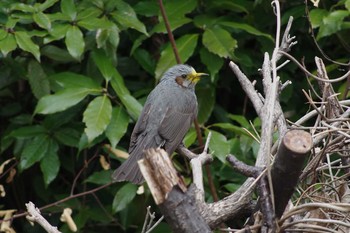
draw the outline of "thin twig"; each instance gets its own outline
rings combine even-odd
[[[90,190],[80,193],[68,196],[68,197],[62,199],[44,206],[39,208],[40,211],[44,210],[51,207],[56,206],[69,200],[83,196],[94,193],[107,187],[114,183],[112,182],[106,184]],[[26,212],[24,212],[19,214],[13,215],[13,217],[9,220],[11,220],[25,216],[29,213]],[[5,220],[0,220],[0,225],[3,221]]]
[[[147,208],[147,212],[150,218],[149,223],[148,221],[147,228],[146,226],[147,231],[151,228],[153,221],[155,218],[155,212],[151,212],[150,208]]]
[[[148,206],[147,209],[146,215],[143,226],[141,233],[145,233],[147,224],[148,222],[149,216],[150,218],[149,213],[151,211],[149,211],[151,207],[152,206]]]
[[[93,161],[97,156],[98,158],[99,150],[100,152],[100,147],[98,147],[98,148],[93,156],[86,162],[85,161],[83,166],[75,177],[73,181],[73,183],[71,189],[70,195],[73,195],[74,194],[74,190],[78,179],[83,172],[84,171],[86,170],[91,161]]]
[[[160,223],[164,218],[164,216],[161,216],[153,226],[149,228],[149,230],[145,233],[150,233],[154,228],[160,224]]]
[[[175,57],[176,60],[178,64],[181,64],[181,61],[177,48],[174,38],[169,22],[162,0],[158,0],[159,5],[162,16],[163,17],[166,28],[168,35],[168,37],[170,41]]]
[[[305,0],[305,9],[306,17],[308,21],[309,25],[309,31],[311,32],[311,36],[314,42],[314,43],[319,51],[326,60],[328,60],[328,61],[341,66],[348,66],[350,65],[350,61],[347,63],[342,63],[338,61],[336,61],[330,58],[322,49],[319,45],[317,41],[313,30],[311,21],[310,14],[307,3],[309,1]]]
[[[330,83],[335,83],[343,80],[347,78],[350,74],[350,70],[346,73],[340,77],[339,78],[331,79],[324,79],[320,78],[315,75],[314,75],[307,70],[292,56],[286,52],[282,51],[280,51],[278,52],[282,54],[287,57],[288,57],[288,59],[292,60],[297,66],[310,76],[315,79],[323,82]]]

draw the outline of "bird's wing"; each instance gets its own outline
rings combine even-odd
[[[129,181],[135,184],[141,184],[144,180],[138,165],[137,161],[142,158],[143,150],[149,147],[158,147],[157,143],[155,140],[156,137],[150,137],[146,129],[149,123],[149,119],[150,111],[152,111],[152,103],[146,103],[136,124],[132,133],[130,141],[129,152],[129,158],[116,170],[114,172],[112,176],[115,181]]]
[[[133,130],[130,141],[129,152],[130,153],[134,150],[137,145],[138,138],[140,134],[141,134],[145,131],[149,117],[152,106],[152,104],[150,103],[146,103],[136,124]]]
[[[190,113],[184,113],[177,110],[173,108],[168,108],[165,116],[161,123],[160,128],[159,126],[158,132],[161,137],[166,140],[164,147],[169,155],[173,153],[181,142],[189,129],[194,118],[196,110]]]

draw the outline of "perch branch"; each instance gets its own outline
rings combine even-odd
[[[212,232],[200,213],[195,200],[194,197],[187,192],[187,189],[182,180],[178,175],[167,153],[162,149],[154,149],[152,148],[145,151],[144,159],[138,161],[140,169],[150,189],[156,204],[158,205],[166,220],[172,229],[173,232],[182,232],[186,233],[199,232]]]
[[[200,199],[202,200],[200,201],[204,201],[204,195],[203,176],[202,165],[206,164],[208,162],[212,161],[213,159],[211,155],[207,153],[208,147],[210,140],[211,136],[211,132],[209,132],[206,142],[205,146],[202,153],[190,161],[192,169],[193,177],[193,182],[202,194]]]

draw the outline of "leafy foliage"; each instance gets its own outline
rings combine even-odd
[[[80,193],[109,183],[111,171],[98,159],[100,155],[108,161],[112,168],[116,168],[123,160],[133,125],[140,113],[145,98],[167,69],[176,63],[157,2],[152,0],[135,1],[109,0],[60,0],[30,1],[6,0],[0,2],[0,72],[1,163],[15,156],[14,162],[4,168],[18,170],[15,177],[3,182],[6,172],[1,181],[7,192],[2,208],[23,210],[25,201],[30,200],[40,206],[56,202],[75,193]],[[254,131],[259,129],[260,125],[249,105],[243,108],[245,97],[226,64],[229,59],[236,60],[252,79],[260,79],[258,71],[265,51],[271,51],[273,47],[275,27],[275,19],[268,1],[228,1],[164,0],[164,4],[182,62],[192,65],[196,70],[209,73],[211,78],[202,79],[197,86],[199,109],[198,119],[205,134],[212,130],[213,136],[209,146],[216,158],[212,166],[216,187],[220,197],[234,191],[244,178],[231,172],[225,163],[225,154],[232,153],[248,163],[253,163],[258,146]],[[153,205],[147,187],[143,195],[136,195],[137,187],[130,184],[113,184],[90,196],[73,199],[45,210],[45,212],[59,213],[66,205],[73,209],[73,215],[81,232],[134,231],[133,226],[142,226],[146,206]],[[332,48],[332,56],[338,58],[348,58],[349,43],[341,38],[348,38],[350,0],[335,3],[331,1],[324,1],[324,7],[311,9],[310,16],[312,26],[317,32],[317,39],[324,48]],[[307,66],[315,54],[312,40],[308,34],[308,23],[303,14],[304,4],[292,1],[284,4],[285,16],[293,15],[295,19],[295,32],[300,46],[295,51],[295,57],[305,56]],[[306,109],[300,90],[307,83],[294,65],[289,65],[281,75],[282,80],[292,80],[294,84],[283,92],[281,98],[285,108],[295,118]],[[23,219],[15,219],[14,228],[19,232],[37,232],[39,228],[29,228],[29,224]],[[185,145],[196,149],[196,133],[192,128],[185,139]],[[179,165],[180,172],[186,176],[190,173],[185,166]],[[339,37],[346,50],[338,43],[328,38]],[[56,223],[60,214],[54,214],[50,218]],[[68,231],[66,227],[58,224],[64,232]],[[167,227],[159,226],[159,232]]]

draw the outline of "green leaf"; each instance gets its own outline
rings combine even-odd
[[[31,142],[27,144],[23,151],[21,155],[21,159],[19,165],[20,169],[23,170],[28,168],[34,164],[35,163],[41,160],[46,154],[50,145],[50,141],[47,135],[41,135],[34,137],[34,138]]]
[[[50,76],[49,77],[50,80],[54,80],[57,83],[64,88],[87,88],[102,91],[102,89],[98,83],[94,80],[87,76],[70,72],[60,72],[62,73],[57,73]]]
[[[119,96],[121,101],[125,107],[126,107],[128,112],[134,120],[138,119],[138,118],[140,115],[142,110],[142,106],[133,96],[129,94],[126,94],[122,96]]]
[[[102,1],[101,3],[102,3],[101,7],[97,6],[97,8],[95,3],[98,1],[94,1],[94,3],[93,3],[95,6],[82,9],[79,9],[78,16],[77,14],[76,21],[79,21],[87,19],[91,19],[101,17],[101,16],[106,14],[107,13],[103,11],[106,10],[102,8],[104,8]]]
[[[34,113],[37,114],[50,114],[68,109],[70,107],[75,105],[85,98],[87,95],[92,94],[97,94],[101,92],[102,88],[98,89],[82,88],[67,88],[69,89],[64,89],[52,95],[45,96],[39,100]]]
[[[112,77],[111,82],[112,87],[120,99],[123,104],[126,108],[128,112],[134,120],[138,119],[139,116],[142,110],[142,106],[132,95],[131,96],[129,91],[125,86],[122,76],[119,74],[117,70],[116,69]]]
[[[9,136],[14,137],[18,139],[32,138],[33,137],[46,134],[47,132],[47,131],[43,126],[39,125],[34,125],[30,126],[26,126],[13,130],[9,135]]]
[[[116,49],[119,44],[120,39],[119,34],[120,31],[119,28],[115,25],[114,24],[111,28],[107,29],[109,33],[109,37],[108,39],[110,40],[108,40]]]
[[[230,183],[223,186],[231,193],[233,193],[238,190],[241,186],[241,185],[233,183]]]
[[[178,0],[176,1],[165,1],[164,4],[165,10],[167,14],[168,20],[170,22],[171,30],[173,31],[178,28],[192,21],[190,18],[185,17],[185,14],[192,12],[196,7],[197,5],[197,1],[193,0]],[[167,33],[167,31],[165,25],[164,20],[160,13],[159,14],[159,18],[158,16],[159,23],[152,29],[151,34],[156,33]]]
[[[184,16],[184,15],[189,13],[193,11],[197,6],[197,1],[195,0],[178,0],[176,1],[165,1],[164,4],[165,9],[170,22],[171,22],[171,19],[178,17]]]
[[[78,146],[79,153],[84,149],[89,147],[90,146],[88,140],[88,139],[85,133],[83,133],[80,138]]]
[[[138,189],[137,185],[131,184],[132,183],[127,183],[121,188],[119,190],[116,194],[113,201],[112,206],[113,213],[116,213],[126,208],[128,205],[134,198],[136,194],[137,189]]]
[[[8,36],[8,34],[7,30],[3,29],[0,29],[0,41],[4,39]]]
[[[199,28],[203,29],[210,28],[218,24],[219,24],[219,22],[224,20],[223,17],[219,17],[211,15],[206,14],[202,14],[202,15],[195,16],[195,17],[193,20],[194,25]]]
[[[239,123],[241,126],[246,128],[250,128],[250,126],[251,126],[249,122],[245,117],[241,115],[229,114],[229,118]]]
[[[150,0],[146,1],[144,0],[142,1],[138,1],[133,7],[133,8],[137,14],[142,15],[149,17],[158,15],[159,10],[159,6],[156,1]]]
[[[172,20],[170,24],[171,28],[173,31],[182,26],[186,24],[191,22],[192,20],[186,17],[179,17],[172,19]],[[167,33],[167,31],[164,22],[160,23],[158,23],[150,32],[150,34],[159,33]]]
[[[28,72],[27,74],[29,82],[30,85],[33,93],[36,98],[39,99],[44,96],[50,94],[50,85],[46,74],[39,63],[35,60],[31,60],[28,65]]]
[[[272,41],[274,41],[274,38],[270,35],[266,33],[264,33],[255,28],[250,25],[243,23],[239,23],[231,21],[230,22],[224,21],[226,22],[220,22],[220,26],[221,25],[235,29],[238,29],[243,30],[253,35],[262,36],[267,38]]]
[[[34,13],[35,9],[32,5],[21,3],[16,3],[12,4],[10,8],[12,12],[16,10],[28,13]]]
[[[195,129],[194,128],[190,128],[190,129],[185,136],[183,141],[184,145],[188,148],[190,146],[196,141],[197,137],[197,133]]]
[[[219,158],[219,160],[223,163],[225,163],[226,159],[226,157],[230,152],[230,144],[226,137],[222,134],[212,130],[210,130],[212,134],[211,139],[209,143],[209,148],[214,155]]]
[[[49,8],[55,4],[55,3],[59,1],[60,0],[46,0],[46,1],[38,6],[38,11],[43,11]]]
[[[18,125],[27,125],[32,124],[33,120],[32,115],[24,113],[25,114],[21,114],[15,117],[13,117],[10,119],[9,119],[11,123]]]
[[[112,107],[111,103],[109,99],[106,95],[97,97],[92,101],[89,104],[83,115],[83,121],[86,125],[85,132],[88,138],[89,142],[93,141],[96,137],[102,134],[105,130],[110,122],[112,113]]]
[[[294,19],[301,18],[305,17],[305,5],[297,5],[296,3],[295,7],[288,7],[288,10],[286,7],[286,11],[283,12],[281,19],[281,25],[285,27],[288,22],[290,16],[293,16]],[[258,21],[255,22],[259,23]]]
[[[65,42],[68,50],[71,55],[76,59],[80,61],[82,55],[84,51],[85,45],[83,34],[80,29],[76,26],[70,26],[67,31],[66,36]]]
[[[255,140],[249,135],[250,136],[241,135],[241,137],[239,139],[239,145],[242,152],[242,154],[248,154],[249,151],[253,149],[253,144],[254,146]]]
[[[53,23],[50,32],[50,36],[44,38],[44,43],[46,44],[52,41],[59,40],[65,37],[69,28],[72,27],[68,24],[64,24],[64,23],[57,24]]]
[[[0,140],[0,152],[1,154],[7,150],[12,144],[13,146],[13,144],[15,140],[13,138],[7,137],[2,137]]]
[[[346,10],[338,10],[330,13],[328,16],[324,17],[318,33],[317,35],[317,39],[331,35],[341,30],[342,29],[342,25],[344,18],[350,15],[350,12]]]
[[[69,22],[70,20],[69,16],[66,15],[61,12],[57,12],[48,14],[47,15],[52,23],[55,24],[56,21],[58,26],[58,24],[60,24],[71,25]]]
[[[17,47],[17,45],[15,37],[13,34],[9,34],[9,32],[6,37],[2,40],[0,42],[0,47],[2,54],[6,57],[8,53],[16,49]]]
[[[185,63],[192,55],[196,47],[198,39],[198,34],[188,34],[190,35],[185,35],[180,38],[176,40],[177,48],[182,62]],[[155,76],[157,80],[159,80],[166,70],[176,64],[176,60],[171,46],[172,45],[168,44],[165,49],[161,52],[161,56],[157,64],[155,72]]]
[[[103,170],[101,171],[95,172],[87,178],[84,182],[85,183],[91,183],[99,185],[103,185],[112,182],[111,175],[112,175],[112,171],[110,170]]]
[[[198,114],[197,118],[199,123],[202,124],[206,122],[209,118],[214,108],[215,100],[215,90],[214,86],[199,86],[196,88],[196,92],[198,101]]]
[[[96,41],[97,47],[98,49],[102,48],[106,48],[106,43],[108,39],[109,35],[109,30],[105,29],[101,29],[101,31],[100,29],[96,35]]]
[[[155,64],[156,66],[155,60],[154,60],[149,52],[143,49],[139,48],[134,51],[133,56],[142,67],[144,69],[150,74],[153,75],[155,70]]]
[[[136,39],[133,41],[133,46],[132,46],[130,54],[132,55],[137,48],[142,44],[142,42],[148,38],[147,36],[142,34],[143,35],[141,35]]]
[[[79,142],[81,134],[82,133],[78,130],[73,128],[60,128],[54,132],[54,135],[53,135],[56,140],[64,145],[72,147],[78,147]]]
[[[92,57],[99,70],[105,79],[106,81],[110,81],[112,77],[115,73],[115,68],[110,58],[105,54],[104,50],[100,49],[95,49],[92,53]]]
[[[104,17],[102,18],[89,18],[78,21],[78,25],[92,31],[94,30],[101,29],[106,29],[111,28],[114,24],[106,18]]]
[[[115,148],[119,141],[124,135],[126,133],[129,121],[129,117],[122,107],[114,107],[112,111],[112,117],[108,126],[106,130],[106,135],[109,140],[111,144],[112,148]]]
[[[328,15],[328,11],[323,9],[314,9],[310,11],[310,17],[312,28],[318,28],[322,23],[323,18],[327,16]]]
[[[210,1],[209,5],[208,3],[208,8],[211,9],[217,9],[221,10],[224,9],[229,10],[235,12],[245,13],[247,14],[249,13],[248,9],[252,9],[252,4],[250,1],[242,0],[234,0],[236,1],[228,0],[223,0],[219,1]]]
[[[119,34],[119,29],[114,23],[110,28],[106,29],[102,29],[97,31],[96,36],[97,49],[103,48],[107,54],[108,55],[110,56],[110,53],[114,53],[119,44],[120,39]]]
[[[55,141],[51,140],[50,141],[47,151],[45,155],[41,160],[40,165],[41,170],[43,173],[44,182],[46,187],[55,179],[59,171],[60,165],[60,161],[57,153],[59,148],[57,143]]]
[[[237,47],[237,41],[231,37],[230,33],[223,29],[219,27],[216,27],[212,28],[207,28],[203,34],[203,36],[202,41],[205,47],[211,52],[221,57],[226,58],[231,58],[233,54],[234,49]]]
[[[241,127],[236,126],[230,123],[216,123],[211,125],[209,126],[211,127],[218,127],[222,129],[231,131],[239,135],[245,135],[249,136],[247,132]]]
[[[33,42],[27,32],[21,31],[17,31],[15,34],[16,41],[19,47],[23,50],[29,52],[34,55],[36,59],[40,62],[40,55],[39,46],[34,43]]]
[[[216,55],[210,52],[204,47],[203,46],[200,50],[200,56],[201,60],[206,66],[210,73],[212,83],[214,80],[215,76],[219,71],[223,65],[225,60]]]
[[[50,20],[48,16],[42,12],[38,12],[34,14],[33,15],[33,19],[34,21],[39,27],[49,30],[51,29],[51,24]]]
[[[44,119],[42,123],[44,127],[51,131],[50,135],[54,133],[57,130],[63,128],[60,126],[66,125],[71,128],[73,129],[77,129],[80,131],[80,135],[83,130],[83,125],[80,121],[76,122],[74,119],[77,117],[81,116],[82,109],[84,108],[84,104],[79,104],[76,107],[67,109],[67,110],[48,115]]]
[[[69,16],[72,21],[76,18],[77,13],[75,5],[74,0],[61,0],[61,9],[62,13],[68,16]]]
[[[8,19],[7,17],[7,21],[5,25],[5,28],[12,29],[14,28],[20,19],[18,18],[9,17]],[[28,17],[30,17],[29,15]]]
[[[114,19],[121,25],[128,28],[132,28],[146,35],[148,35],[146,28],[142,22],[138,19],[134,10],[131,6],[123,1],[119,0],[118,0],[117,9],[117,11],[116,11],[111,14]]]
[[[350,0],[346,0],[345,2],[345,6],[348,11],[350,11]]]
[[[68,53],[66,49],[63,49],[56,46],[49,44],[51,45],[47,45],[41,48],[41,52],[42,56],[45,56],[55,61],[57,61],[61,63],[69,63],[74,61],[75,63],[75,59]]]

